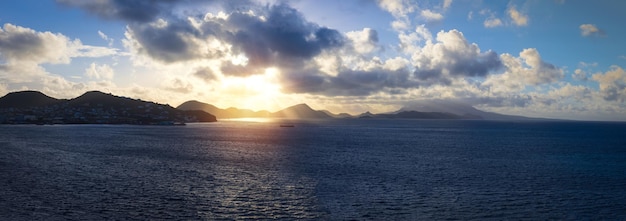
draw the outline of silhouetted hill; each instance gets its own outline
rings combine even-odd
[[[327,119],[334,118],[323,111],[314,110],[306,104],[298,104],[273,113],[270,116],[278,118],[301,119]]]
[[[368,112],[365,112],[357,116],[359,118],[371,118],[375,117],[375,114],[370,113],[372,112],[366,111]]]
[[[39,92],[32,92],[17,92],[8,94],[0,99],[0,101],[4,101],[5,106],[0,107],[0,123],[50,123],[63,124],[67,123],[108,124],[171,124],[189,122],[213,122],[217,120],[214,115],[201,111],[188,111],[178,110],[168,105],[134,99],[107,94],[97,91],[90,91],[78,97],[68,100],[60,100],[49,97]],[[24,107],[17,110],[16,107]]]
[[[319,110],[334,118],[351,118],[355,117],[347,113],[343,113],[335,114],[327,110]]]
[[[202,110],[212,114],[219,118],[279,118],[302,119],[323,119],[344,116],[346,115],[334,115],[327,111],[320,111],[314,110],[305,104],[301,104],[295,105],[273,113],[264,110],[260,111],[254,111],[246,109],[231,108],[223,109],[217,107],[213,105],[193,100],[185,102],[176,108],[180,110]]]
[[[269,117],[271,112],[265,111],[254,111],[246,109],[240,109],[231,107],[226,109],[221,109],[213,105],[193,100],[185,102],[177,107],[176,108],[180,110],[201,110],[214,115],[218,118],[222,119],[231,118],[256,118]]]
[[[107,94],[99,91],[89,91],[78,97],[71,99],[66,102],[71,106],[94,106],[112,108],[136,107],[146,105],[161,105],[161,107],[166,109],[173,110],[174,108],[168,105],[163,105],[152,102],[145,101],[124,97],[116,96],[111,94]]]
[[[395,112],[396,113],[407,111],[434,112],[450,113],[461,117],[465,119],[474,119],[497,120],[542,120],[537,118],[531,118],[520,116],[507,115],[483,111],[477,109],[470,105],[459,102],[452,101],[438,100],[427,100],[423,101],[416,101],[411,104],[406,106]]]
[[[0,98],[0,108],[19,108],[40,107],[54,104],[62,102],[63,100],[56,99],[48,96],[38,91],[21,91],[17,92],[12,92]]]
[[[399,112],[390,114],[378,114],[374,115],[374,117],[379,118],[392,118],[397,119],[395,118],[406,119],[468,119],[470,118],[449,113],[439,112],[429,112],[409,111],[403,111]]]

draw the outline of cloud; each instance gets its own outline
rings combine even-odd
[[[99,36],[104,40],[108,42],[108,46],[111,47],[113,46],[114,40],[114,39],[107,36],[106,34],[99,30],[98,33]]]
[[[605,34],[606,33],[593,24],[583,24],[579,26],[579,27],[581,31],[581,35],[586,37],[589,36],[604,36]]]
[[[85,75],[90,78],[99,79],[104,79],[109,80],[113,79],[114,75],[114,71],[109,65],[105,64],[101,65],[97,65],[96,63],[91,63],[89,67],[85,70]]]
[[[488,18],[483,22],[484,27],[488,28],[492,28],[501,26],[503,25],[502,21],[498,18],[492,17]]]
[[[426,9],[427,10],[422,10],[420,14],[423,19],[430,22],[434,22],[443,20],[444,16],[442,14],[434,12],[430,10]]]
[[[594,74],[591,78],[599,83],[600,91],[604,99],[608,101],[613,101],[626,102],[626,72],[621,67],[617,66],[612,66],[610,71],[603,73]]]
[[[398,18],[402,18],[415,11],[415,6],[408,1],[404,0],[378,0],[378,5],[383,9],[391,13],[394,17]]]
[[[150,23],[129,25],[127,30],[125,44],[133,53],[147,56],[157,61],[165,63],[181,62],[195,60],[220,59],[242,55],[249,61],[242,67],[251,70],[274,66],[295,65],[319,55],[322,51],[342,47],[346,42],[346,38],[336,30],[319,26],[306,20],[301,13],[285,4],[260,7],[257,13],[235,11],[227,15],[215,16],[208,14],[201,20],[185,19],[158,20]]]
[[[0,80],[7,82],[41,85],[41,79],[51,75],[40,64],[66,64],[70,63],[72,58],[79,57],[99,57],[117,54],[117,50],[109,48],[83,45],[80,40],[72,40],[62,34],[47,32],[39,32],[32,29],[7,23],[0,30]]]
[[[209,67],[198,67],[200,68],[196,68],[196,70],[191,74],[194,76],[201,79],[206,82],[209,83],[215,80],[217,80],[217,77],[213,70]]]
[[[411,2],[407,0],[377,0],[379,7],[384,10],[388,12],[396,19],[391,24],[392,28],[398,32],[402,32],[411,28],[411,20],[408,15],[414,12],[419,8],[415,2]]]
[[[71,40],[67,37],[61,34],[48,32],[38,32],[32,29],[14,25],[7,23],[0,30],[0,58],[10,63],[23,62],[31,62],[37,64],[47,63],[52,64],[66,64],[70,62],[71,58],[76,57],[99,57],[116,54],[118,50],[109,48],[83,45],[80,40]]]
[[[488,87],[491,91],[503,92],[518,91],[523,89],[528,85],[539,85],[556,82],[564,77],[563,70],[550,63],[544,61],[537,50],[533,48],[528,48],[519,53],[519,57],[515,57],[509,54],[503,54],[499,56],[506,70],[501,74],[492,75],[485,80],[481,85]]]
[[[168,90],[173,92],[186,94],[189,93],[193,92],[194,87],[191,83],[186,81],[179,78],[174,78],[163,82],[163,85],[164,89]]]
[[[529,20],[527,15],[525,15],[518,11],[514,5],[510,5],[507,11],[507,12],[510,17],[513,21],[513,23],[517,26],[527,26],[528,24],[528,20]]]
[[[352,42],[352,46],[355,51],[360,54],[366,54],[371,53],[381,48],[377,45],[378,43],[378,35],[377,31],[370,28],[365,28],[360,31],[352,31],[346,33],[346,37]]]
[[[450,7],[453,1],[454,0],[444,0],[443,3],[443,9],[446,10]]]
[[[574,74],[572,76],[574,79],[582,81],[587,81],[588,79],[586,72],[580,69],[576,69],[574,72]]]
[[[182,2],[193,2],[193,0],[152,0],[148,1],[142,0],[86,0],[57,0],[57,2],[65,5],[79,7],[103,18],[110,19],[119,19],[131,22],[149,22],[154,20],[165,11],[170,11],[175,4]]]
[[[412,55],[412,60],[415,67],[415,76],[421,80],[428,81],[434,81],[437,83],[449,84],[451,77],[473,77],[477,76],[482,77],[502,67],[502,63],[496,53],[492,51],[481,52],[477,44],[469,44],[462,33],[456,30],[451,30],[447,32],[441,30],[437,35],[435,43],[429,41],[422,48]]]

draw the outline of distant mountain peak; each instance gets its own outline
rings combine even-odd
[[[398,113],[408,111],[433,112],[446,113],[457,115],[464,118],[475,119],[498,120],[527,120],[532,118],[528,118],[519,116],[506,115],[483,111],[475,108],[471,105],[467,103],[461,101],[455,100],[422,100],[412,102],[394,113]]]
[[[334,118],[328,114],[323,111],[313,110],[308,104],[302,103],[284,109],[276,112],[271,115],[274,117],[280,118],[303,119],[325,119]]]

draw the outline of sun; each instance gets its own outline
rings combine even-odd
[[[225,77],[222,82],[221,89],[222,93],[232,98],[229,103],[232,107],[236,107],[255,110],[267,110],[274,109],[278,104],[278,98],[281,94],[281,87],[278,81],[280,70],[273,67],[265,69],[264,73],[243,77]]]

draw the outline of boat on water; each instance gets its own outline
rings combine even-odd
[[[283,127],[295,127],[295,125],[291,124],[281,124],[278,126]]]

